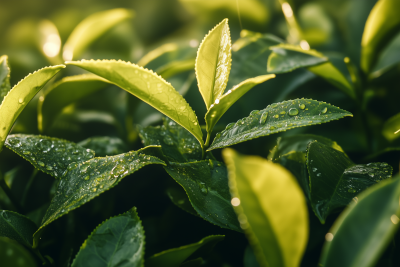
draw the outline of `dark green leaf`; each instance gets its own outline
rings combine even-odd
[[[4,98],[8,93],[11,89],[10,80],[10,69],[8,63],[8,57],[5,55],[4,55],[0,57],[0,104],[1,104]]]
[[[391,177],[392,167],[385,163],[373,163],[356,165],[342,152],[316,141],[308,144],[307,159],[307,165],[310,181],[311,205],[315,213],[323,224],[327,216],[331,213],[349,204],[354,197],[359,193],[370,186],[384,179]]]
[[[323,123],[342,118],[346,116],[353,116],[350,112],[345,111],[326,103],[308,99],[296,99],[282,102],[270,105],[266,108],[260,111],[252,111],[249,117],[244,118],[235,123],[228,124],[225,130],[220,133],[218,133],[208,151],[218,148],[222,148],[256,138],[284,131],[295,128]]]
[[[244,263],[244,267],[260,267],[259,263],[258,263],[256,258],[254,254],[254,252],[251,247],[252,246],[247,246],[245,250],[243,259]]]
[[[217,235],[215,236],[209,236],[204,238],[198,242],[188,245],[177,248],[167,250],[156,254],[152,256],[146,260],[146,267],[157,267],[161,266],[166,267],[179,267],[184,261],[195,253],[196,255],[200,254],[201,250],[205,250],[210,251],[216,244],[224,239],[225,236]]]
[[[231,204],[231,197],[229,192],[227,172],[226,167],[223,163],[211,159],[207,160],[185,163],[179,163],[171,162],[168,166],[164,167],[174,180],[180,184],[185,190],[193,207],[201,217],[212,223],[221,227],[241,232],[241,230],[235,213]]]
[[[194,267],[201,266],[204,262],[202,258],[198,258],[196,259],[190,260],[181,264],[180,267]]]
[[[374,266],[383,251],[392,238],[399,225],[399,213],[400,180],[397,175],[397,178],[380,182],[365,191],[358,196],[358,200],[351,205],[340,215],[327,235],[320,262],[325,267],[334,267],[338,266],[349,267],[357,267],[362,266],[369,267]]]
[[[111,156],[123,153],[127,151],[127,145],[120,139],[121,138],[104,136],[105,137],[92,137],[84,140],[78,143],[78,145],[92,150],[95,152],[96,156],[100,157]]]
[[[38,239],[44,227],[60,217],[88,202],[102,193],[116,186],[122,179],[149,164],[160,164],[165,165],[165,163],[157,158],[152,156],[145,155],[149,149],[152,155],[152,150],[157,148],[156,147],[147,147],[137,151],[131,151],[127,153],[114,156],[98,158],[94,158],[79,164],[75,163],[70,164],[66,173],[59,182],[56,193],[42,221],[42,224],[34,236],[34,246],[36,247],[38,243]]]
[[[140,267],[144,266],[145,235],[142,225],[135,208],[133,208],[125,213],[109,219],[104,222],[97,227],[83,244],[72,264],[72,267],[90,266],[97,267],[107,267],[111,266],[130,267]]]
[[[185,191],[181,188],[169,187],[171,188],[167,188],[166,192],[171,201],[178,207],[187,212],[193,215],[198,216],[199,216],[190,203],[189,199]]]
[[[6,237],[0,237],[0,253],[1,265],[5,267],[12,267],[16,266],[21,267],[37,267],[36,261],[28,251],[24,247],[20,245],[16,242]]]
[[[37,228],[37,227],[29,218],[15,212],[3,210],[0,213],[0,236],[4,236],[14,240],[28,247],[32,247],[33,243],[33,235]]]
[[[27,160],[38,169],[56,178],[62,177],[66,171],[69,164],[72,163],[79,163],[93,158],[95,155],[94,151],[80,146],[72,142],[60,139],[37,135],[32,135],[17,134],[8,136],[6,142],[6,146],[23,158]]]

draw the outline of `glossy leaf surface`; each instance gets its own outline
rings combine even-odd
[[[164,167],[170,176],[184,188],[193,207],[201,217],[210,222],[221,227],[241,232],[236,215],[231,204],[231,197],[229,192],[226,166],[222,163],[211,159],[207,160],[185,163],[179,163],[171,162],[168,166]]]
[[[2,266],[7,266],[30,267],[37,267],[36,261],[26,248],[14,241],[6,237],[0,237],[0,257]]]
[[[8,57],[5,55],[4,55],[0,57],[0,104],[1,104],[4,98],[8,93],[11,89],[10,80],[10,69],[8,63]]]
[[[320,262],[323,266],[328,267],[338,266],[349,267],[363,266],[367,267],[374,266],[387,245],[392,239],[395,232],[399,225],[399,209],[400,181],[398,177],[395,179],[383,181],[373,186],[362,193],[358,197],[358,201],[349,206],[340,216],[336,221],[327,235]]]
[[[149,164],[160,164],[165,165],[165,163],[157,158],[152,156],[145,155],[147,150],[155,149],[158,147],[148,147],[137,151],[133,151],[115,156],[96,158],[80,163],[73,163],[68,166],[68,171],[60,181],[57,188],[55,197],[53,198],[40,227],[34,236],[34,246],[37,246],[38,239],[43,228],[58,218],[88,202],[102,193],[116,186],[122,179]]]
[[[199,216],[192,206],[186,193],[184,189],[180,188],[170,187],[171,188],[167,188],[166,193],[170,199],[176,206],[189,213],[196,216]]]
[[[220,235],[210,236],[204,238],[198,242],[188,245],[177,248],[170,249],[156,254],[152,256],[146,260],[146,267],[156,267],[160,266],[167,267],[179,267],[187,259],[196,253],[196,255],[200,254],[203,250],[211,250],[216,244],[224,239],[224,236]]]
[[[197,56],[195,70],[199,89],[207,108],[208,109],[223,93],[227,85],[231,64],[231,40],[227,18],[225,19],[211,30],[205,37],[200,45]]]
[[[323,123],[342,118],[346,116],[352,116],[351,113],[340,109],[327,103],[309,99],[296,99],[273,104],[262,110],[258,111],[252,111],[250,116],[244,118],[235,123],[231,123],[227,125],[225,130],[217,134],[212,144],[208,150],[225,147],[260,137],[284,131],[295,128]]]
[[[94,266],[105,267],[111,266],[140,267],[144,266],[145,234],[142,225],[135,208],[133,208],[125,213],[111,218],[105,221],[97,227],[83,244],[72,264],[72,267]]]
[[[63,51],[63,56],[64,60],[70,60],[74,59],[79,58],[82,53],[89,46],[94,42],[101,36],[106,32],[119,23],[133,16],[133,12],[126,9],[120,8],[116,8],[118,9],[113,9],[96,13],[88,17],[78,24],[70,35],[64,46]]]
[[[400,132],[397,130],[400,130],[400,113],[397,114],[390,118],[384,123],[382,131],[383,136],[389,141],[392,141],[400,137]]]
[[[137,65],[121,61],[106,60],[100,61],[88,61],[85,60],[66,63],[80,67],[96,74],[106,79],[132,94],[155,108],[179,124],[193,134],[203,147],[202,133],[195,113],[183,97],[167,82],[162,78],[154,73]]]
[[[37,226],[27,217],[12,211],[2,210],[0,213],[0,236],[6,237],[14,240],[28,247],[32,247],[33,243],[33,233],[37,230]]]
[[[275,75],[264,75],[253,78],[250,78],[235,86],[231,89],[227,91],[227,93],[223,95],[218,99],[218,103],[216,102],[211,105],[205,116],[206,124],[206,128],[207,132],[211,133],[215,125],[218,121],[229,108],[246,93],[255,86],[275,77]]]
[[[392,167],[386,163],[373,163],[356,165],[342,152],[316,141],[308,144],[307,159],[307,166],[310,179],[311,205],[315,213],[322,223],[325,223],[325,220],[329,214],[349,204],[353,198],[362,191],[372,185],[384,179],[391,177],[392,171]]]
[[[36,168],[56,178],[62,177],[65,173],[69,164],[74,163],[79,163],[94,158],[95,154],[92,150],[82,147],[72,142],[61,139],[38,135],[33,135],[15,134],[8,137],[5,144],[10,149],[28,161]]]
[[[256,156],[243,156],[230,149],[224,149],[223,156],[229,171],[229,183],[233,203],[241,225],[254,251],[260,266],[299,266],[303,254],[307,243],[308,235],[308,215],[306,203],[304,196],[294,177],[283,167]]]
[[[104,137],[99,136],[97,137],[92,137],[84,140],[78,143],[78,145],[85,148],[90,149],[94,151],[96,156],[100,157],[111,156],[123,153],[127,151],[128,151],[127,146],[120,138],[115,137],[103,136]]]
[[[56,66],[46,67],[41,69],[27,76],[11,89],[8,93],[4,98],[0,106],[0,151],[1,151],[6,138],[10,130],[18,116],[29,102],[46,83],[58,72],[66,66],[60,65]]]

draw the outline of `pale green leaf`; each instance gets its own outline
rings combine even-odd
[[[342,118],[346,116],[352,116],[351,113],[340,109],[327,103],[309,99],[296,99],[273,104],[260,111],[252,111],[250,116],[244,118],[235,123],[231,123],[227,125],[225,130],[220,133],[218,133],[208,151],[213,149],[225,147],[260,137],[284,131],[295,128],[312,125],[324,123]]]
[[[131,63],[113,60],[93,61],[83,60],[79,61],[69,62],[66,64],[78,66],[106,79],[144,101],[175,121],[195,136],[199,142],[203,147],[202,132],[195,113],[183,97],[167,82],[162,78],[153,72]]]
[[[27,217],[12,211],[2,210],[0,213],[0,236],[7,237],[16,241],[28,247],[32,247],[33,243],[33,233],[37,230],[37,226]]]
[[[246,93],[255,86],[275,77],[274,73],[269,75],[264,75],[248,79],[235,86],[226,93],[219,98],[217,103],[211,105],[205,116],[206,124],[206,129],[208,133],[211,133],[215,125],[225,112],[238,100]]]
[[[195,67],[198,84],[199,89],[207,108],[208,109],[223,93],[227,85],[231,64],[231,40],[228,23],[228,19],[225,19],[212,29],[205,37],[199,47]]]
[[[5,55],[4,55],[0,57],[0,104],[1,104],[4,98],[8,93],[11,89],[10,80],[10,69],[8,63],[8,57]]]
[[[80,146],[72,142],[61,139],[37,135],[32,135],[17,134],[8,136],[5,144],[10,149],[31,163],[36,168],[56,178],[59,178],[63,176],[67,170],[68,165],[71,163],[79,163],[93,158],[95,155],[94,151]]]
[[[378,56],[386,44],[390,41],[393,36],[400,28],[400,18],[399,14],[400,6],[400,1],[396,0],[379,0],[375,5],[369,15],[363,33],[361,44],[361,67],[365,73],[369,73],[371,70]]]
[[[232,201],[240,223],[253,249],[260,266],[274,266],[295,267],[300,265],[301,259],[306,247],[308,236],[308,215],[306,203],[304,196],[294,177],[283,167],[256,156],[243,156],[230,149],[224,149],[223,156],[229,171],[229,184],[232,197]]]
[[[400,213],[399,209],[400,181],[398,176],[394,179],[383,181],[371,187],[358,196],[357,201],[353,203],[340,215],[327,235],[320,262],[325,267],[334,267],[338,266],[349,267],[373,267],[388,244],[392,239],[399,225],[399,219]]]
[[[63,48],[63,56],[64,60],[70,60],[74,59],[79,58],[82,53],[89,46],[105,33],[113,27],[119,23],[125,20],[133,17],[133,12],[126,9],[121,8],[117,8],[96,13],[86,18],[76,26],[76,27],[70,35],[65,44]]]
[[[16,266],[21,267],[37,267],[35,259],[28,251],[25,247],[10,239],[6,237],[0,237],[0,257],[2,266],[8,267],[8,266],[12,267]]]
[[[34,235],[34,247],[38,246],[38,240],[43,229],[49,224],[60,217],[88,202],[102,193],[116,186],[122,179],[149,164],[160,164],[165,165],[164,162],[155,157],[143,154],[150,150],[159,149],[159,147],[147,147],[137,151],[133,151],[115,156],[96,158],[91,159],[82,163],[72,163],[68,166],[67,173],[63,176],[58,185],[55,196],[52,201],[42,221],[42,225]]]
[[[390,118],[384,123],[382,131],[383,136],[389,141],[392,141],[400,137],[400,113],[398,113]]]
[[[133,208],[125,213],[111,218],[103,222],[96,228],[82,245],[71,266],[74,267],[107,267],[111,266],[128,267],[144,267],[145,234],[140,220],[137,213],[136,208]]]
[[[6,138],[10,130],[18,116],[29,102],[46,83],[56,74],[66,66],[63,65],[59,65],[57,66],[45,67],[27,76],[11,89],[4,99],[0,107],[0,151],[1,151]]]
[[[188,245],[177,248],[170,249],[156,254],[147,259],[146,260],[146,267],[157,267],[161,266],[166,267],[179,267],[184,261],[190,257],[193,258],[197,258],[194,255],[204,254],[205,251],[211,251],[216,244],[224,239],[224,235],[217,235],[213,236],[209,236],[204,238],[198,242]]]

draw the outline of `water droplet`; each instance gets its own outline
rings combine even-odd
[[[10,222],[11,221],[6,211],[2,211],[2,217],[6,220]]]
[[[236,123],[230,123],[226,126],[225,130],[228,130],[232,128],[235,124]]]
[[[349,188],[348,191],[350,193],[356,193],[356,190],[352,188]]]
[[[23,154],[26,155],[30,155],[32,153],[29,151],[23,151]]]
[[[265,123],[268,116],[268,112],[264,112],[261,116],[260,121],[259,120],[260,124],[264,124]]]
[[[317,168],[313,168],[312,171],[315,172],[317,171]]]
[[[279,118],[279,115],[277,114],[273,116],[275,117],[273,118]]]
[[[289,110],[289,114],[290,116],[294,116],[298,115],[299,112],[298,109],[294,108],[292,108]]]
[[[323,108],[324,109],[320,112],[324,114],[327,112],[327,107]]]
[[[218,99],[216,99],[215,102],[215,104],[219,104],[220,100]]]
[[[47,166],[46,169],[50,171],[54,169],[53,168],[52,166]]]
[[[23,98],[19,98],[18,102],[21,104],[25,101],[24,100]]]
[[[321,173],[318,173],[316,176],[320,177],[321,175]]]
[[[282,114],[282,115],[286,114],[286,111],[281,111],[280,114]]]
[[[271,125],[270,130],[274,130],[275,128],[276,127],[272,126]]]
[[[45,165],[43,162],[39,161],[37,162],[39,166],[44,167]]]
[[[168,135],[166,135],[163,139],[163,142],[164,140],[165,144],[170,145],[174,145],[174,142],[172,138]]]
[[[208,192],[207,188],[203,182],[198,182],[198,184],[200,188],[201,193],[205,194],[204,195],[208,193]]]
[[[304,105],[306,104],[301,104],[299,105],[300,109],[304,110],[306,106]]]
[[[370,178],[371,177],[374,177],[374,173],[369,173]]]

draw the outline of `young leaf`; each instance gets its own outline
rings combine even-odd
[[[37,230],[37,226],[27,217],[22,215],[15,212],[3,210],[0,213],[0,236],[4,236],[8,238],[12,239],[28,247],[32,247],[33,243],[33,233]]]
[[[170,249],[156,254],[147,259],[146,260],[146,267],[156,267],[160,266],[167,267],[179,267],[184,261],[190,257],[195,259],[194,255],[204,254],[204,250],[211,251],[216,244],[224,239],[224,235],[216,235],[214,236],[209,236],[204,238],[198,242],[188,245],[177,248]]]
[[[400,131],[399,133],[400,127],[400,113],[398,113],[390,118],[384,123],[382,131],[383,136],[389,141],[392,141],[400,137]]]
[[[37,267],[36,261],[28,251],[22,246],[16,242],[6,237],[0,237],[0,257],[2,266],[8,266],[31,267]]]
[[[84,50],[100,37],[106,32],[119,23],[125,20],[133,17],[133,12],[126,9],[120,8],[116,8],[118,9],[113,9],[96,13],[88,17],[78,24],[70,35],[63,48],[63,56],[64,60],[70,60],[78,58]]]
[[[83,244],[72,264],[71,267],[96,266],[133,266],[142,267],[144,263],[145,235],[142,225],[137,213],[136,208],[133,208],[125,213],[109,219],[100,224],[91,234]]]
[[[8,65],[8,57],[5,55],[4,55],[0,57],[0,104],[1,104],[4,98],[8,93],[11,89],[10,82],[10,69]]]
[[[96,74],[106,79],[132,94],[155,108],[179,124],[195,136],[199,142],[203,147],[202,132],[195,113],[183,97],[167,82],[162,78],[151,71],[134,64],[126,62],[113,60],[93,61],[82,60],[65,63],[80,67]]]
[[[127,151],[128,151],[127,145],[120,139],[121,138],[104,136],[105,137],[92,137],[84,140],[78,143],[79,146],[93,150],[95,152],[96,156],[100,157],[111,156],[123,153]]]
[[[220,133],[218,133],[208,151],[215,149],[229,146],[256,138],[284,131],[295,128],[323,123],[342,118],[346,116],[352,116],[351,113],[340,109],[327,103],[309,99],[297,99],[282,102],[270,105],[266,108],[260,111],[252,111],[249,117],[243,118],[236,123],[231,123],[227,125],[225,130]]]
[[[303,254],[307,243],[308,235],[308,218],[306,202],[302,192],[295,179],[288,171],[280,166],[259,157],[251,156],[242,156],[231,149],[224,149],[223,156],[229,171],[229,184],[232,197],[232,204],[235,208],[241,226],[244,230],[254,251],[260,266],[299,266]]]
[[[370,267],[374,266],[387,245],[393,238],[395,232],[399,225],[399,209],[400,181],[398,175],[397,178],[389,180],[383,181],[369,188],[357,197],[359,199],[347,208],[336,221],[326,237],[326,241],[324,245],[320,262],[324,267],[343,266],[354,267],[361,266]]]
[[[137,171],[143,167],[150,164],[158,164],[165,165],[164,162],[155,157],[145,155],[146,151],[150,149],[154,149],[154,147],[147,147],[137,151],[131,151],[127,153],[108,157],[96,158],[77,164],[72,162],[68,167],[68,171],[59,182],[55,195],[42,221],[42,225],[34,235],[34,247],[38,246],[38,239],[44,227],[60,217],[88,202],[102,193],[114,187],[125,177]]]
[[[170,164],[164,168],[172,178],[184,188],[193,207],[201,217],[210,222],[223,228],[231,229],[236,231],[241,232],[237,218],[231,204],[231,197],[229,192],[226,166],[222,163],[211,159],[207,160],[185,163],[180,163],[170,162]]]
[[[212,29],[205,37],[199,47],[195,67],[198,84],[199,89],[207,108],[208,109],[223,93],[226,87],[231,66],[231,39],[229,30],[228,19],[225,19]]]
[[[167,188],[166,193],[170,199],[176,206],[189,213],[196,216],[199,216],[190,203],[185,191],[181,188],[169,187],[171,188]]]
[[[59,65],[57,66],[45,67],[27,76],[11,89],[8,93],[4,98],[0,106],[0,152],[4,144],[6,138],[12,126],[19,115],[25,107],[29,102],[44,85],[58,72],[66,66],[63,65]]]
[[[369,73],[382,49],[390,40],[393,35],[400,27],[400,18],[398,15],[398,11],[400,8],[400,2],[397,0],[379,0],[375,5],[369,15],[365,26],[361,44],[361,67],[365,73]]]
[[[272,75],[264,75],[248,79],[239,84],[235,86],[224,95],[218,99],[218,103],[212,104],[207,112],[205,116],[206,124],[206,129],[208,133],[211,133],[215,125],[225,112],[241,97],[251,89],[255,86],[275,77],[273,73]]]
[[[63,108],[74,102],[104,88],[110,82],[96,75],[90,74],[84,74],[82,75],[70,76],[62,79],[53,85],[47,90],[44,93],[39,99],[38,106],[38,128],[41,133],[50,126],[61,112]]]
[[[93,158],[95,155],[94,151],[80,146],[72,142],[61,139],[38,135],[32,135],[16,134],[8,136],[5,144],[10,149],[28,161],[36,168],[56,178],[62,177],[65,173],[69,164],[74,163],[79,163]]]
[[[324,144],[316,141],[309,143],[307,151],[307,165],[310,181],[311,205],[315,213],[322,223],[325,223],[325,220],[329,214],[349,204],[354,197],[359,193],[370,186],[384,179],[391,177],[392,171],[392,167],[386,163],[373,163],[356,165],[348,158],[346,154]]]

